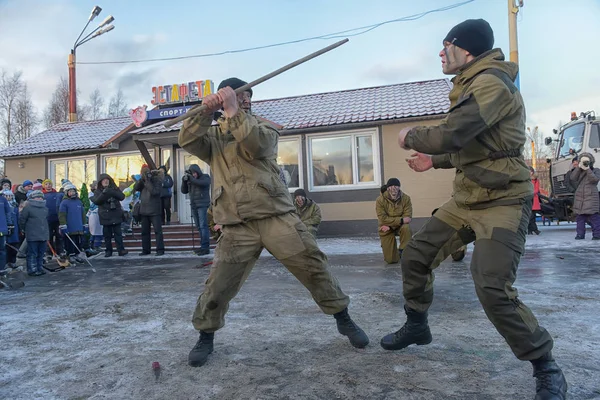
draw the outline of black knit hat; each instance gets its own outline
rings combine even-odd
[[[451,29],[444,40],[453,44],[467,51],[476,57],[493,48],[494,42],[494,36],[493,31],[488,22],[482,19],[469,19],[457,25]]]
[[[307,195],[304,189],[298,188],[294,193],[294,197],[298,196],[307,197]]]
[[[401,187],[399,179],[395,178],[391,178],[387,181],[386,186],[388,187],[392,186],[396,186]]]
[[[228,86],[235,90],[247,84],[248,83],[238,78],[233,77],[224,80],[219,84],[218,89],[219,90],[223,88]],[[253,92],[251,88],[247,90],[250,94],[252,97],[253,93]]]

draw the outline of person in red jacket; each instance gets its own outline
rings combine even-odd
[[[533,200],[532,211],[529,222],[528,229],[528,234],[533,234],[540,235],[536,222],[537,213],[541,211],[541,207],[539,198],[540,190],[540,184],[537,173],[536,173],[534,168],[530,166],[530,175],[532,183],[534,187],[534,196]]]

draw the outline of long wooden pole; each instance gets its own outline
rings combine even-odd
[[[272,72],[245,85],[235,90],[236,94],[242,93],[253,87],[270,79],[309,60],[321,55],[348,42],[350,40],[346,38],[322,49],[306,56]],[[184,120],[204,111],[206,107],[202,104],[200,107],[191,109],[186,113],[176,118],[169,120],[164,123],[164,127],[169,127]]]

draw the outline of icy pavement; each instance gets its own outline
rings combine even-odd
[[[535,387],[530,364],[517,360],[486,317],[475,295],[468,267],[472,246],[464,262],[446,262],[436,271],[435,300],[429,315],[434,341],[430,346],[413,346],[398,352],[386,352],[377,344],[382,336],[399,328],[403,323],[400,268],[383,264],[378,239],[369,238],[319,239],[320,245],[330,258],[332,271],[351,298],[350,313],[371,338],[371,344],[364,350],[353,349],[337,332],[332,318],[321,313],[305,290],[286,269],[265,252],[236,299],[231,304],[225,327],[216,334],[214,353],[203,368],[187,367],[187,354],[198,338],[189,321],[209,269],[195,267],[209,259],[168,254],[163,257],[100,257],[92,260],[98,272],[94,274],[84,265],[26,281],[26,287],[17,291],[0,290],[0,336],[4,344],[0,357],[0,399],[466,399],[531,399]],[[529,236],[516,284],[521,297],[555,339],[554,355],[568,377],[570,399],[600,399],[600,265],[600,241],[575,241],[574,224],[541,228],[541,236]],[[157,383],[151,366],[156,360],[162,365],[162,375]]]

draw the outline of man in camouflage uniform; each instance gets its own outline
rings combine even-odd
[[[223,327],[229,303],[238,292],[264,248],[271,252],[308,290],[323,312],[334,316],[340,333],[347,336],[354,347],[365,348],[369,341],[367,336],[351,319],[347,310],[349,299],[340,288],[338,281],[329,271],[327,257],[318,247],[314,238],[297,216],[286,185],[281,181],[276,160],[279,134],[272,126],[250,113],[252,90],[236,95],[234,90],[246,84],[238,78],[231,78],[220,83],[218,92],[204,98],[203,103],[207,108],[206,112],[186,120],[179,134],[179,145],[210,165],[213,178],[212,211],[216,223],[222,226],[222,234],[216,249],[212,268],[196,307],[192,321],[195,328],[200,331],[200,338],[188,356],[189,365],[197,367],[203,365],[213,350],[214,332]],[[214,112],[219,114],[216,126],[212,126]]]
[[[308,198],[306,192],[302,189],[297,189],[294,193],[294,204],[298,215],[300,219],[306,226],[315,239],[316,239],[319,226],[322,220],[320,207],[311,199]]]
[[[411,231],[409,225],[412,219],[412,205],[410,197],[400,190],[400,181],[396,178],[390,178],[387,182],[385,191],[376,199],[376,212],[378,219],[378,230],[385,262],[389,264],[396,263],[400,260],[401,255],[411,237]],[[400,239],[399,247],[397,247],[396,234]]]
[[[453,252],[460,243],[454,240],[459,237],[464,245],[475,240],[471,269],[477,295],[488,317],[519,359],[531,361],[537,382],[535,399],[565,399],[567,387],[565,377],[551,355],[553,341],[549,333],[539,325],[531,311],[519,300],[517,290],[513,287],[520,258],[523,252],[532,204],[533,189],[522,153],[525,141],[525,110],[523,100],[514,82],[518,69],[516,64],[505,61],[501,49],[493,49],[493,31],[485,20],[466,20],[452,29],[443,42],[444,47],[440,54],[444,74],[455,75],[450,95],[451,107],[446,118],[438,126],[409,128],[401,130],[398,141],[401,147],[418,151],[408,162],[413,170],[420,172],[435,168],[456,168],[453,197],[439,209],[408,244],[402,258],[403,289],[407,322],[400,330],[384,337],[380,344],[387,350],[398,350],[413,344],[424,345],[432,341],[427,319],[427,311],[433,300],[433,283],[432,262],[442,248],[445,257]]]

